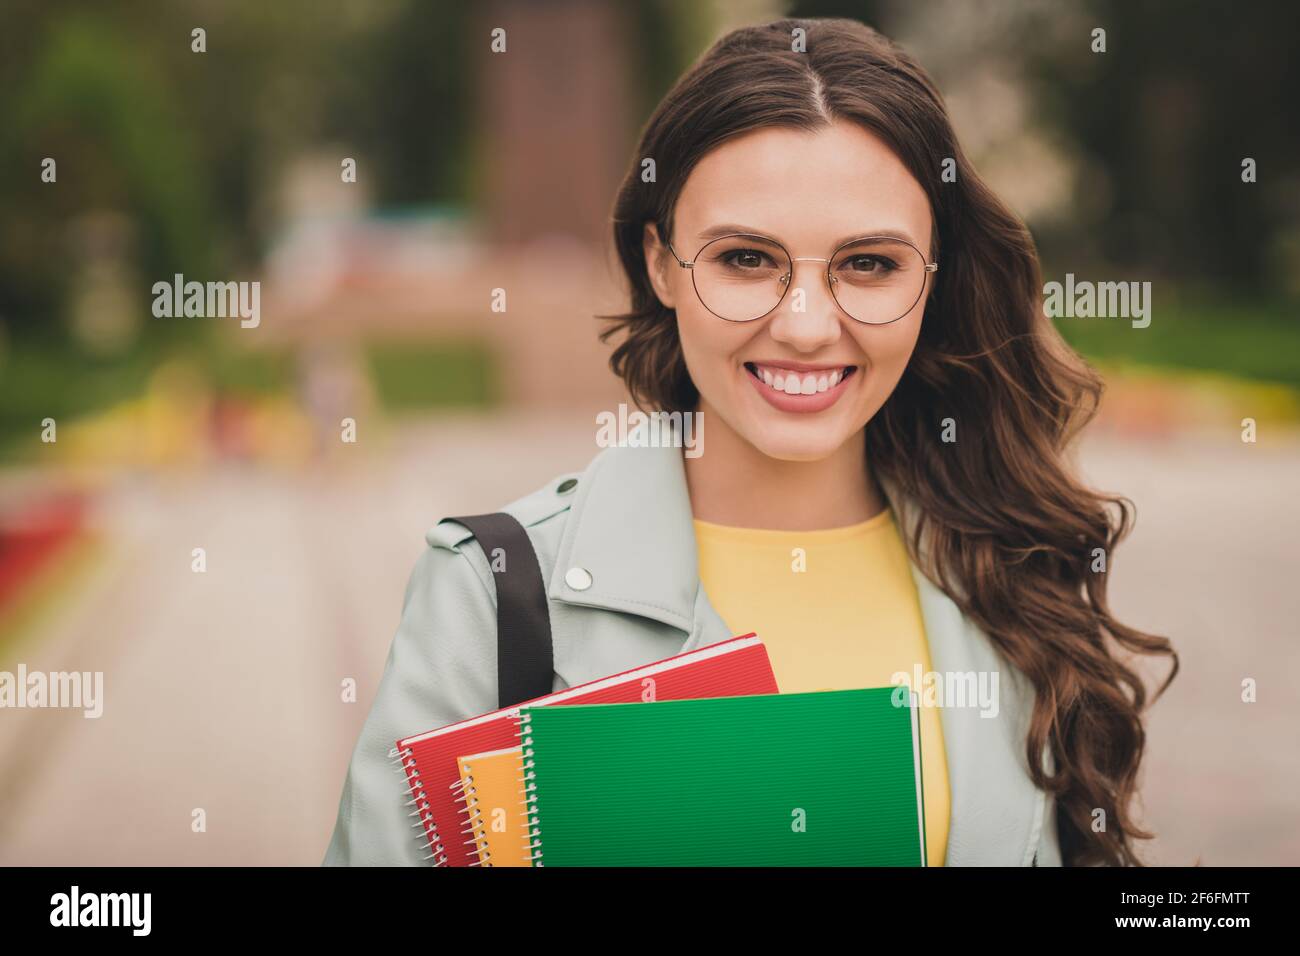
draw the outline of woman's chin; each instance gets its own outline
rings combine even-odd
[[[753,421],[747,423],[743,435],[751,445],[768,457],[786,461],[817,461],[830,457],[851,437],[844,429],[806,423],[796,424]]]

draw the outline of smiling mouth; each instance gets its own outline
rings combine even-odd
[[[789,395],[813,395],[831,390],[857,372],[857,366],[849,365],[836,368],[805,372],[801,372],[776,366],[762,365],[752,362],[745,362],[744,366],[748,372],[768,389]]]

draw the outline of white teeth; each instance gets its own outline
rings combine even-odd
[[[846,377],[846,368],[842,367],[829,372],[808,373],[801,377],[798,373],[778,368],[774,369],[755,365],[755,369],[763,382],[775,390],[791,395],[811,395],[833,388]]]

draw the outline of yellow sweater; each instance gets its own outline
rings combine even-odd
[[[698,520],[694,522],[701,580],[710,601],[734,635],[755,632],[768,649],[778,687],[788,693],[834,689],[889,686],[893,675],[906,672],[909,685],[917,663],[923,675],[932,669],[923,620],[906,550],[889,509],[867,521],[849,526],[811,531],[782,531],[731,527]],[[944,865],[948,830],[950,801],[940,713],[937,707],[922,707],[920,715],[928,864]]]

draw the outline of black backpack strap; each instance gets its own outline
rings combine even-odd
[[[493,570],[497,599],[498,706],[505,708],[550,693],[553,686],[553,649],[547,598],[537,557],[523,526],[511,514],[499,513],[443,519],[460,523],[474,534],[491,567],[498,548],[505,558],[503,570]]]

